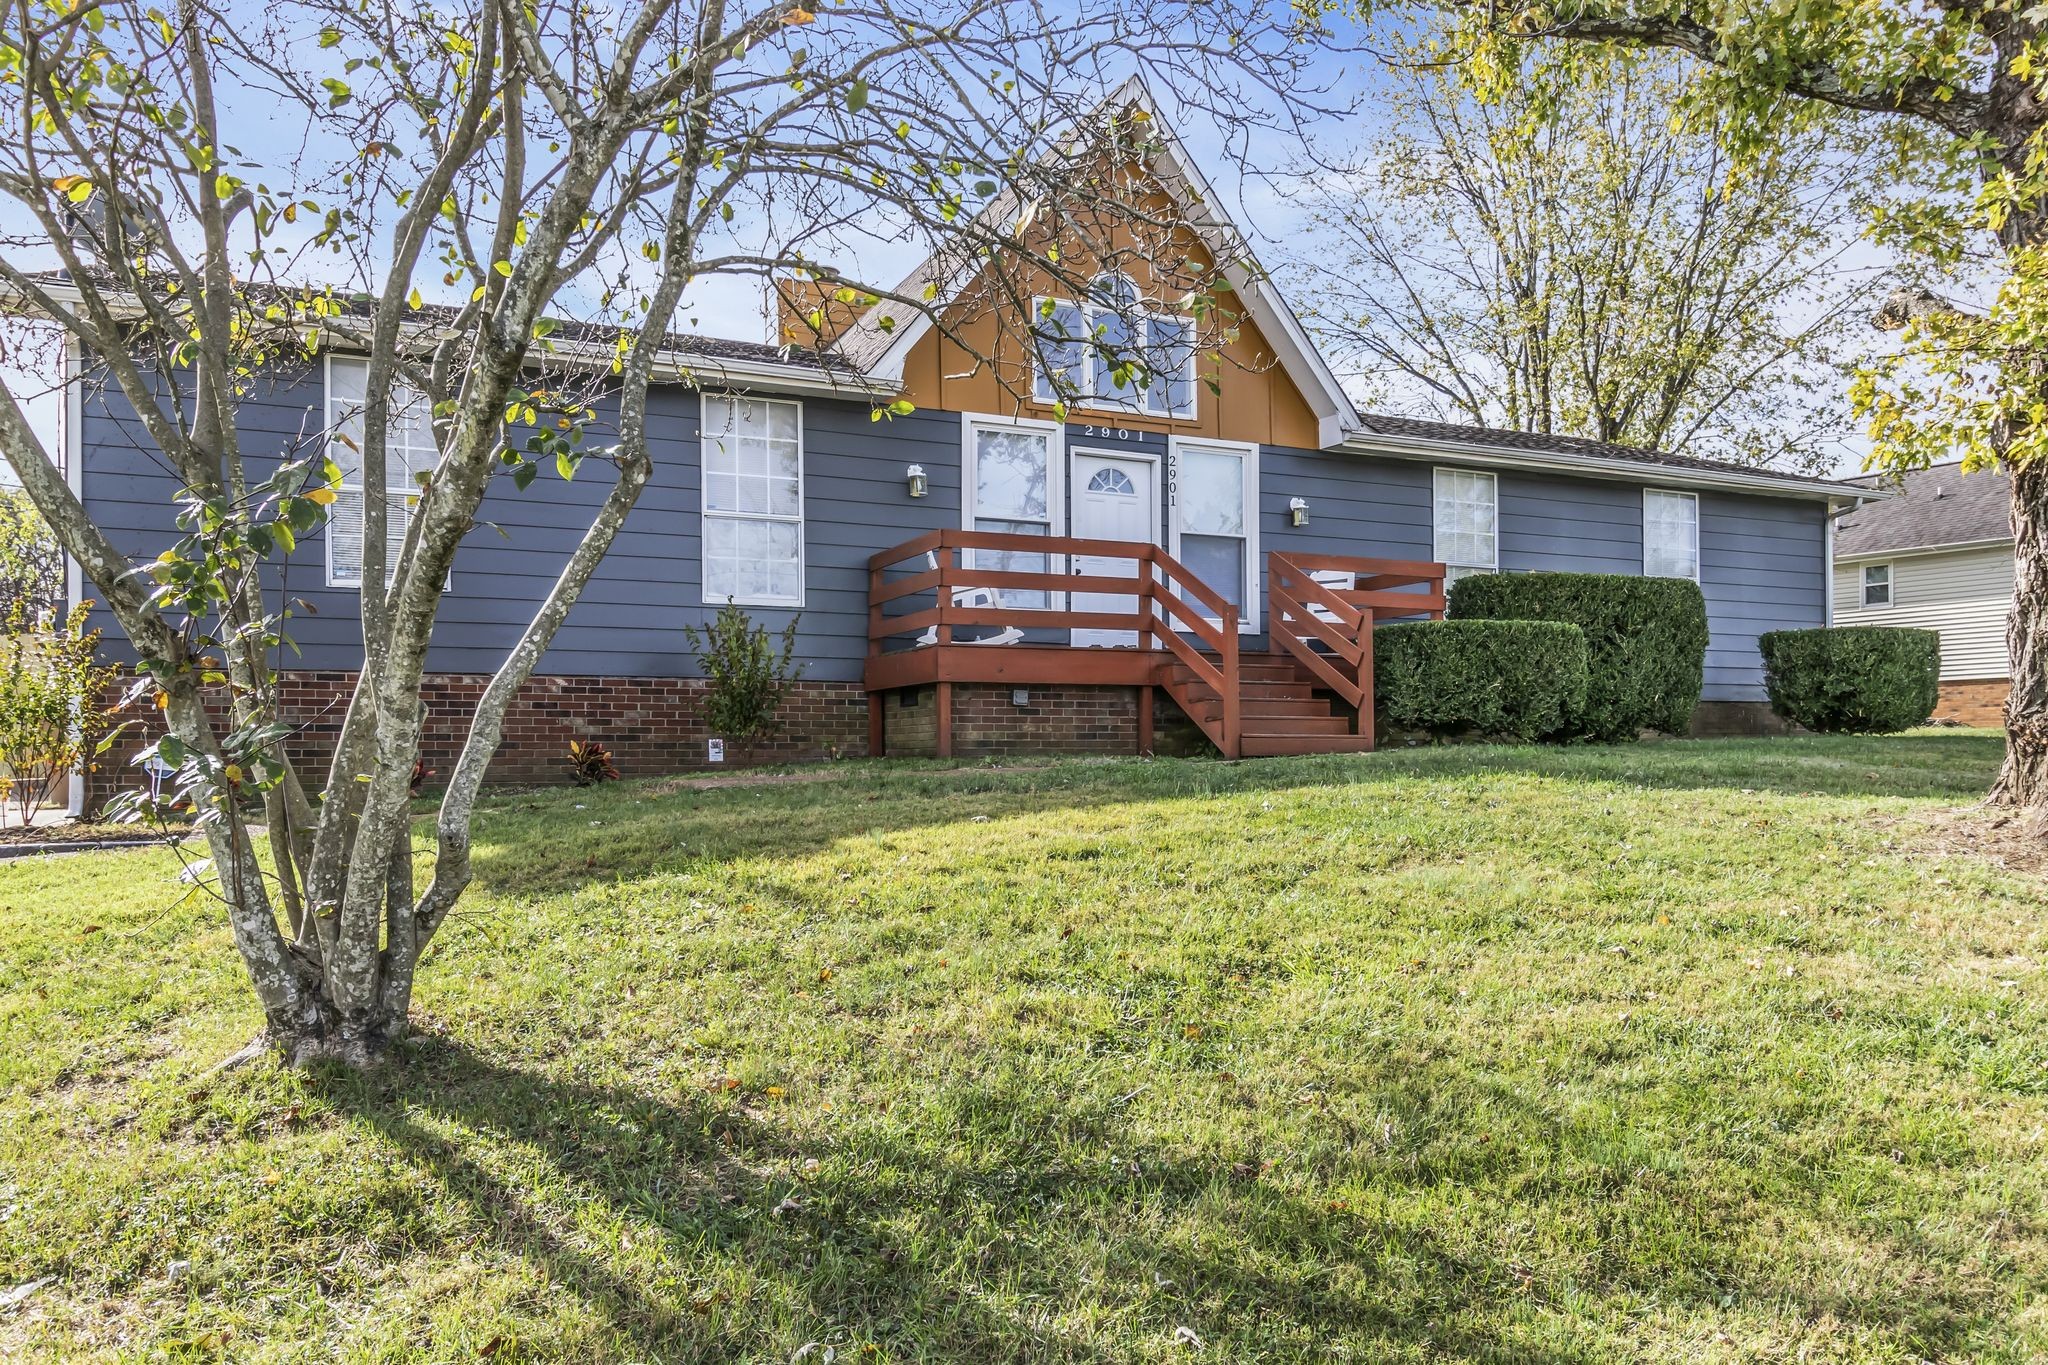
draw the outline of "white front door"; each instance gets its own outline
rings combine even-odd
[[[1078,539],[1114,540],[1154,544],[1158,542],[1159,504],[1156,463],[1146,458],[1076,449],[1071,456],[1071,511],[1069,535]],[[1139,566],[1130,558],[1077,555],[1072,557],[1070,571],[1075,575],[1134,577]],[[1135,595],[1076,593],[1070,595],[1070,610],[1077,612],[1133,613],[1138,609]],[[1077,647],[1136,647],[1137,631],[1074,629],[1071,643]]]

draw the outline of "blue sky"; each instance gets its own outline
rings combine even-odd
[[[1300,149],[1289,135],[1257,126],[1258,121],[1281,123],[1287,111],[1273,107],[1269,96],[1266,106],[1252,110],[1261,119],[1237,133],[1242,145],[1229,147],[1216,124],[1197,110],[1184,113],[1179,131],[1188,148],[1269,267],[1282,268],[1288,253],[1303,248],[1301,204],[1287,197],[1263,174],[1246,175],[1240,152],[1256,167],[1268,170],[1296,163]],[[677,326],[708,335],[753,340],[771,339],[770,311],[762,284],[750,277],[708,277],[696,282],[686,295]],[[1312,77],[1329,90],[1329,103],[1353,105],[1354,115],[1316,129],[1327,150],[1366,143],[1377,130],[1373,96],[1385,77],[1376,59],[1365,53],[1330,53],[1317,64]],[[304,146],[298,120],[279,117],[275,102],[245,91],[242,108],[230,110],[232,126],[246,129],[239,149],[250,161],[276,168],[286,167]],[[848,244],[849,255],[872,281],[893,281],[917,265],[918,248],[882,225]],[[55,447],[58,404],[45,377],[16,368],[12,352],[0,363],[38,428]],[[1844,430],[1843,471],[1860,464],[1863,446],[1856,432]],[[1148,73],[1158,93],[1170,103],[1178,96],[1167,77],[1156,71]],[[762,226],[742,219],[733,225],[740,235]],[[309,149],[320,160],[322,147],[317,142]]]

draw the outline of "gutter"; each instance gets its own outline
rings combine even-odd
[[[861,375],[819,367],[692,352],[685,348],[667,347],[655,354],[654,376],[686,383],[700,390],[729,386],[752,386],[786,392],[887,402],[895,392]],[[553,360],[583,368],[610,368],[616,354],[610,345],[594,341],[564,340],[539,349],[533,363],[543,365]],[[443,327],[431,319],[408,319],[401,322],[401,334],[410,338],[437,339]],[[75,285],[51,280],[42,286],[55,302],[77,305],[83,297]],[[17,291],[0,287],[0,304],[29,314],[34,301]],[[109,296],[120,317],[143,317],[141,306]],[[356,353],[348,344],[339,344],[327,348],[343,354]],[[322,330],[318,324],[300,324],[298,329],[306,334]]]
[[[1446,459],[1492,467],[1531,469],[1640,483],[1730,490],[1785,497],[1875,501],[1899,496],[1894,492],[1859,488],[1836,481],[1730,470],[1720,471],[1658,464],[1654,462],[1553,452],[1536,452],[1478,442],[1451,441],[1420,437],[1397,437],[1353,429],[1332,449],[1340,453],[1370,454],[1410,460]]]

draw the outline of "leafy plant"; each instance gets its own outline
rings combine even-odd
[[[701,711],[708,731],[739,747],[742,763],[749,760],[756,745],[780,730],[779,710],[790,686],[801,673],[802,665],[794,663],[799,618],[793,616],[780,634],[779,646],[773,643],[765,627],[755,626],[747,612],[729,601],[705,630],[685,626],[685,633],[697,655],[698,666],[708,684]]]
[[[618,780],[621,775],[613,761],[611,751],[599,741],[572,741],[567,752],[574,782],[580,786],[592,786],[603,782]]]
[[[1609,742],[1634,738],[1644,729],[1683,734],[1702,691],[1708,628],[1703,592],[1695,582],[1677,579],[1586,573],[1481,574],[1459,580],[1450,591],[1449,613],[1453,618],[1569,622],[1583,631],[1588,652],[1589,682],[1584,703],[1559,733]]]
[[[101,632],[85,629],[92,603],[82,601],[60,620],[33,617],[17,602],[9,613],[4,641],[0,641],[0,766],[6,773],[5,800],[10,800],[23,825],[33,821],[59,780],[108,748],[115,732],[105,700],[120,670],[96,661]]]
[[[62,552],[54,536],[28,496],[19,489],[0,489],[0,611],[10,612],[18,608],[31,615],[59,607],[64,595]]]
[[[1758,641],[1765,664],[1766,685],[1775,713],[1816,732],[1892,733],[1926,722],[1938,701],[1940,663],[1939,634],[1929,630],[1865,626],[1768,632]]]
[[[1374,683],[1376,703],[1393,726],[1447,735],[1466,733],[1527,741],[1560,731],[1584,706],[1588,685],[1588,652],[1584,634],[1577,626],[1560,622],[1479,619],[1393,624],[1375,633]]]

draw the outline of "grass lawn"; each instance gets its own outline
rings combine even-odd
[[[0,1289],[54,1278],[0,1313],[0,1358],[423,1361],[1311,1360],[2038,1361],[2048,1357],[2048,937],[2041,879],[1965,851],[2001,740],[1980,731],[1889,738],[1698,742],[1605,749],[1448,749],[1317,760],[1068,763],[1004,770],[853,764],[825,780],[707,789],[672,783],[493,798],[480,820],[480,879],[421,977],[418,1032],[397,1067],[364,1077],[213,1068],[255,1025],[221,917],[179,897],[169,854],[108,853],[0,864]]]

